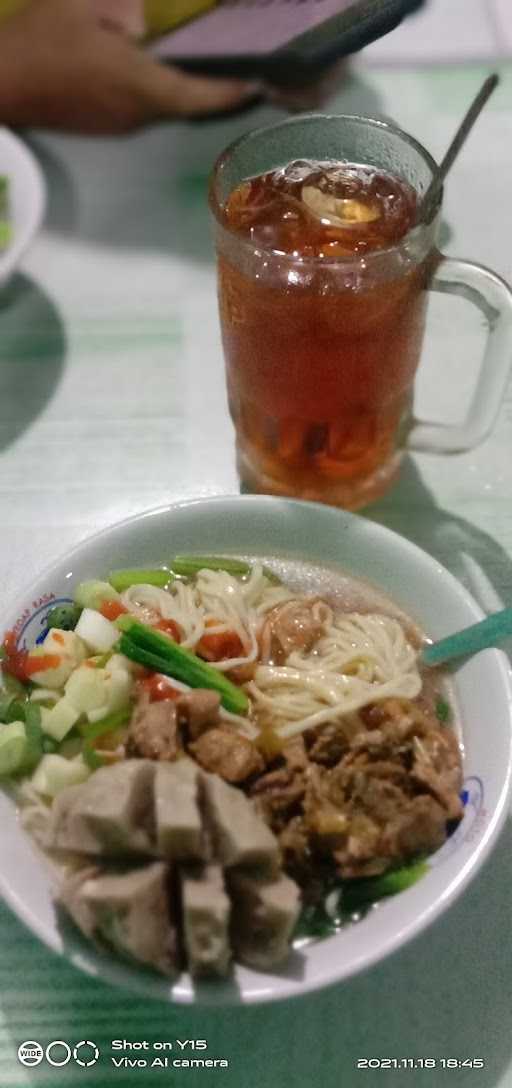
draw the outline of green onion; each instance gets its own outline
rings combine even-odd
[[[436,715],[439,721],[444,724],[451,720],[451,708],[447,701],[444,698],[440,697],[436,700],[435,711]]]
[[[12,225],[9,219],[9,183],[8,178],[4,175],[0,175],[0,252],[8,247],[13,237],[13,230]]]
[[[353,912],[364,906],[388,896],[392,896],[409,888],[425,875],[428,870],[428,865],[423,860],[389,871],[378,877],[359,879],[344,884],[341,904],[343,912]]]
[[[81,732],[84,737],[84,742],[82,754],[85,762],[94,769],[104,764],[104,761],[94,748],[95,741],[100,737],[117,729],[124,725],[130,720],[132,712],[132,706],[111,714],[107,716],[102,720],[91,725],[85,725],[79,726]]]
[[[0,223],[0,251],[5,250],[10,243],[12,239],[12,228],[10,223],[4,221]]]
[[[9,694],[13,694],[21,699],[26,699],[31,687],[25,686],[22,682],[8,672],[4,672],[2,675],[3,690]]]
[[[303,907],[294,931],[294,939],[312,938],[317,939],[325,937],[337,932],[343,927],[353,923],[352,915],[356,912],[361,916],[365,915],[374,903],[388,896],[392,896],[409,888],[425,875],[429,866],[422,860],[389,871],[378,877],[353,880],[329,880],[325,885],[325,896],[334,891],[339,893],[338,906],[334,916],[327,910],[325,900],[312,904],[307,904]]]
[[[132,616],[122,615],[115,622],[123,633],[119,643],[119,651],[129,658],[146,667],[180,681],[193,688],[208,688],[218,691],[225,709],[236,714],[243,714],[247,712],[249,701],[245,693],[222,674],[190,651],[180,646],[164,634],[138,622]]]
[[[43,735],[42,744],[42,750],[44,754],[54,754],[58,752],[59,744],[54,739],[47,735]]]
[[[85,722],[79,723],[77,727],[82,736],[87,740],[94,739],[106,732],[110,732],[120,727],[130,720],[132,713],[133,707],[129,706],[108,715],[99,721],[92,723]]]
[[[323,904],[306,904],[302,909],[296,924],[293,935],[294,939],[311,938],[321,939],[331,935],[337,931],[339,927],[327,913]]]
[[[13,697],[10,702],[7,708],[3,719],[7,724],[15,721],[25,721],[25,703],[23,703],[15,697]]]
[[[175,579],[175,575],[173,571],[164,568],[162,569],[142,569],[122,570],[111,572],[108,577],[109,584],[118,592],[120,593],[134,585],[141,584],[147,584],[159,587],[164,588]]]
[[[25,729],[27,741],[27,748],[24,761],[21,769],[22,773],[29,773],[37,766],[43,754],[43,731],[41,725],[41,714],[40,707],[34,703],[26,702],[24,709],[24,713]]]
[[[78,605],[70,603],[69,604],[59,605],[52,608],[47,617],[47,625],[49,629],[56,628],[62,630],[74,630],[82,612],[82,608]]]
[[[105,602],[117,599],[118,595],[111,585],[107,582],[94,579],[79,583],[75,588],[73,594],[75,603],[82,608],[87,608],[99,611]]]
[[[88,661],[93,663],[95,668],[105,668],[109,661],[112,656],[112,651],[109,651],[102,654],[95,655],[89,658]]]
[[[2,691],[0,694],[0,722],[6,723],[10,720],[16,720],[8,718],[9,711],[12,704],[16,699],[16,696],[12,693]]]
[[[252,564],[239,559],[217,556],[192,556],[178,555],[171,560],[171,568],[174,573],[184,577],[190,577],[196,575],[200,570],[205,569],[216,571],[222,571],[235,576],[249,576],[252,570]],[[267,567],[263,567],[263,573],[272,584],[280,585],[281,581],[277,575]]]

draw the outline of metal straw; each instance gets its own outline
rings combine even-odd
[[[419,220],[428,222],[438,201],[440,190],[449,171],[459,153],[484,106],[500,81],[498,74],[494,73],[486,79],[467,112],[454,137],[439,167],[439,171],[432,180],[420,204],[419,211]]]

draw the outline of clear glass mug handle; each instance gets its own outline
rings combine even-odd
[[[406,441],[407,449],[441,453],[456,453],[472,449],[485,439],[494,425],[507,385],[512,363],[512,292],[507,283],[485,267],[463,260],[454,259],[442,256],[428,289],[438,292],[460,295],[475,304],[484,314],[488,327],[487,341],[474,395],[465,421],[457,425],[434,423],[414,419]]]

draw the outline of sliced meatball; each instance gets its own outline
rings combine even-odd
[[[187,961],[190,972],[195,977],[207,975],[225,975],[228,969],[231,956],[229,941],[230,902],[224,888],[224,881],[221,867],[215,863],[204,866],[186,867],[181,871],[181,897],[184,941]]]
[[[169,860],[200,860],[208,856],[198,800],[198,785],[199,769],[195,763],[187,758],[182,758],[174,762],[159,762],[155,769],[154,786],[154,806],[156,841],[156,848],[159,855]]]
[[[236,783],[243,782],[253,774],[261,772],[264,768],[264,761],[252,741],[238,733],[224,728],[213,728],[205,732],[193,743],[189,745],[189,750],[204,769],[217,774],[227,782]]]
[[[169,870],[162,862],[155,863],[123,873],[87,870],[72,876],[63,882],[58,898],[66,908],[85,935],[100,938],[122,953],[171,976],[175,975],[178,965],[178,943],[176,923],[171,914],[168,890]]]
[[[212,842],[214,856],[224,867],[237,866],[257,866],[274,873],[279,868],[279,850],[277,840],[256,810],[252,801],[240,790],[228,784],[215,774],[202,773],[200,777],[200,792],[206,828]]]
[[[135,710],[130,726],[126,743],[126,749],[127,755],[145,758],[153,760],[176,760],[180,747],[177,709],[174,701],[167,700],[151,703],[144,698],[139,703]]]
[[[67,788],[58,795],[53,804],[49,845],[54,849],[81,853],[94,856],[119,857],[152,853],[153,815],[153,788],[155,764],[148,760],[126,760],[111,766],[99,768],[85,783]]]
[[[289,943],[300,909],[300,892],[295,882],[283,874],[271,879],[239,871],[230,871],[227,880],[233,903],[232,925],[231,929],[233,946],[237,959],[257,969],[269,969],[283,962],[289,953]]]

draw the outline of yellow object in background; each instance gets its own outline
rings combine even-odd
[[[216,0],[140,0],[140,6],[143,10],[146,34],[151,37],[164,33],[216,6]],[[0,0],[0,21],[9,16],[17,10],[26,5],[29,0]],[[119,21],[122,26],[123,3],[117,5]],[[111,17],[115,10],[115,6],[110,2],[106,7]],[[95,0],[95,7],[101,11],[101,0]],[[141,21],[139,15],[139,26]]]
[[[26,5],[27,0],[0,0],[0,21],[7,17],[22,7]]]
[[[189,20],[216,6],[216,0],[144,0],[144,8],[146,28],[148,36],[155,36],[171,30],[180,24]]]

